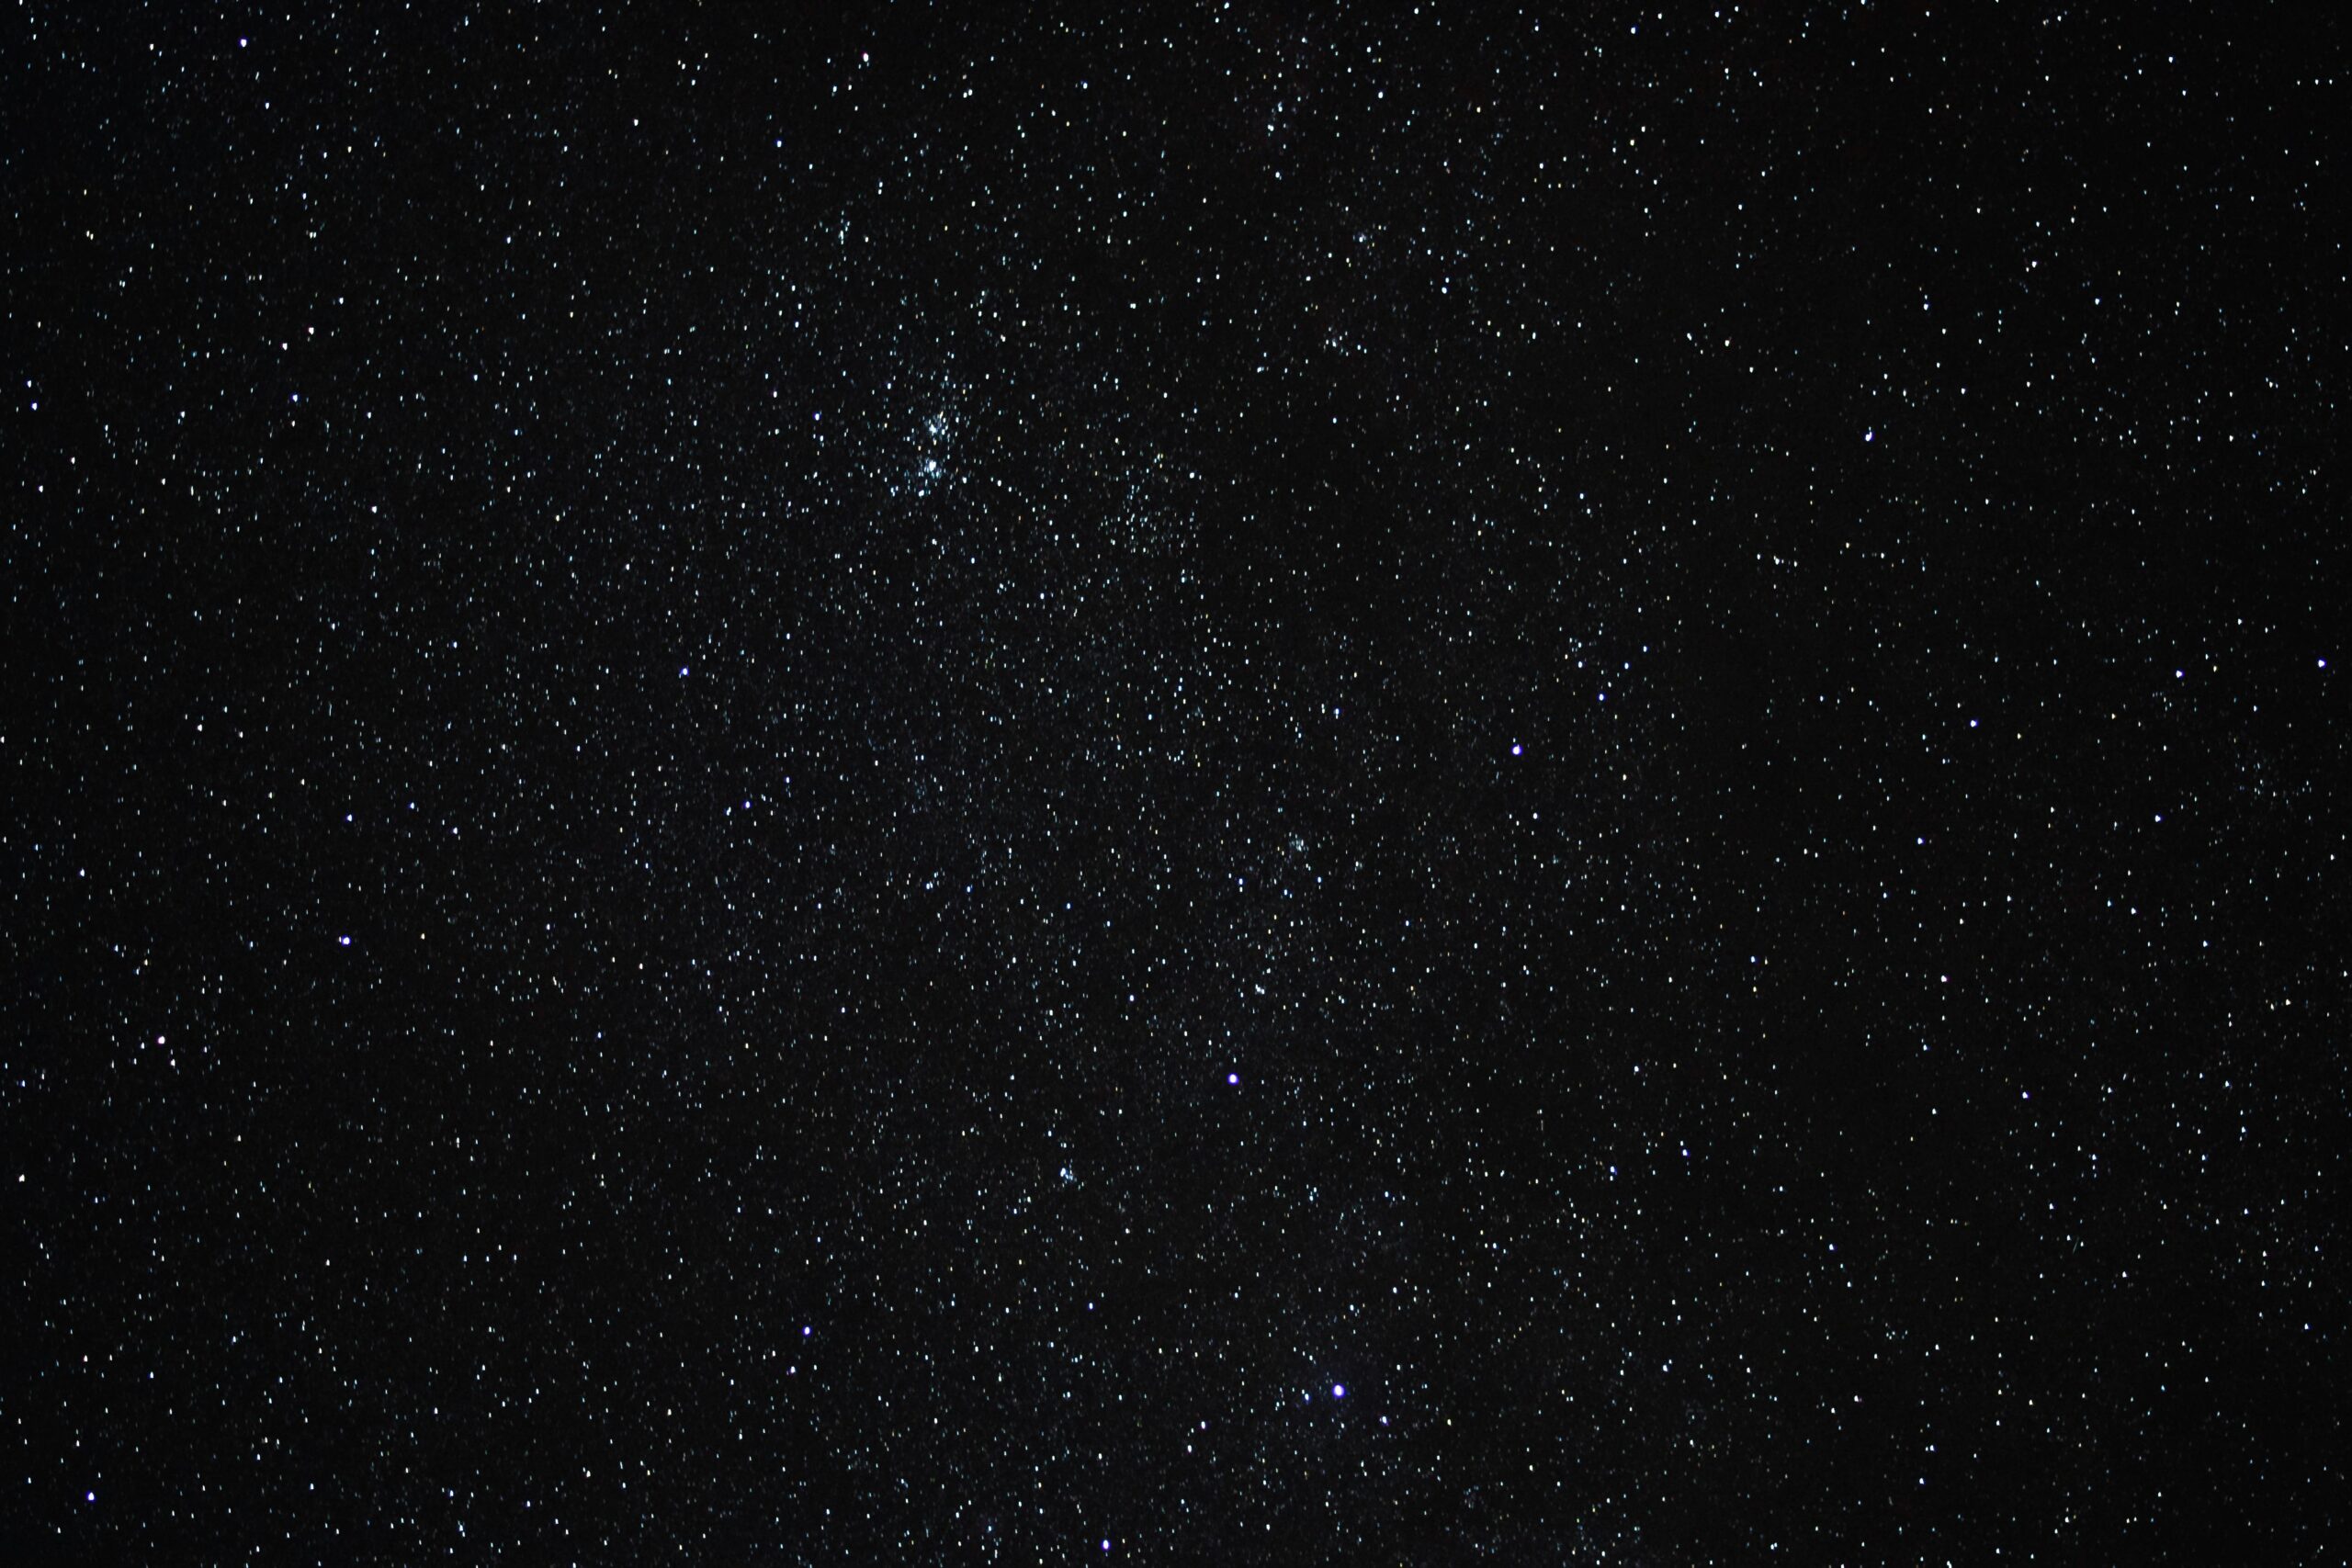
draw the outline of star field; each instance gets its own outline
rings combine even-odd
[[[2295,10],[1830,5],[1685,9],[1291,8],[1220,1],[1159,9],[588,7],[16,7],[0,27],[7,716],[0,720],[0,1180],[17,1280],[0,1379],[0,1556],[29,1562],[2321,1562],[2346,1551],[2346,957],[2342,25]]]

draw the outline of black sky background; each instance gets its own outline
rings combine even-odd
[[[28,1562],[1065,1562],[2321,1561],[2344,1551],[2345,883],[2342,28],[2301,8],[1831,6],[1499,17],[1464,7],[877,8],[123,8],[26,5],[0,25],[7,676],[0,1142],[20,1288],[0,1389],[6,1549]]]

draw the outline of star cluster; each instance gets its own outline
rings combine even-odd
[[[2321,1561],[2344,1551],[2346,1141],[2344,612],[2341,25],[2270,14],[1851,4],[1711,9],[882,8],[85,8],[37,3],[0,23],[9,709],[0,727],[0,1149],[17,1287],[0,1396],[0,1552],[28,1561],[1080,1562]]]

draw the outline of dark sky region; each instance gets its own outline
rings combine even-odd
[[[0,18],[0,468],[6,698],[0,746],[0,1175],[12,1269],[0,1366],[0,1557],[87,1563],[1635,1563],[2340,1561],[2347,1546],[2346,602],[2345,24],[2304,6],[1833,4],[1518,12],[1480,6],[94,6],[28,0]]]

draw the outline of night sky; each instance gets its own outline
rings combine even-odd
[[[2299,7],[1830,5],[1528,15],[1472,6],[584,7],[85,6],[28,0],[0,18],[0,285],[6,710],[0,742],[0,1179],[12,1276],[0,1342],[0,1557],[27,1562],[1396,1563],[2340,1560],[2349,1548],[2346,598],[2346,26]]]

